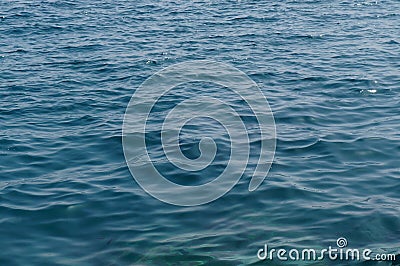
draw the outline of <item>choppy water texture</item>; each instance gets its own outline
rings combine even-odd
[[[377,252],[400,252],[399,192],[400,188],[400,87],[400,2],[395,0],[379,1],[180,1],[170,2],[114,0],[42,1],[1,0],[0,8],[0,265],[233,265],[257,263],[256,251],[266,243],[273,247],[324,248],[334,244],[338,237],[346,237],[350,247],[370,248]],[[276,158],[268,177],[257,191],[251,193],[247,190],[250,177],[245,175],[230,193],[213,203],[196,207],[178,207],[162,203],[148,195],[133,181],[124,159],[121,142],[121,130],[124,111],[134,90],[153,73],[175,63],[196,59],[211,59],[230,64],[242,70],[258,83],[268,99],[275,116],[277,131]],[[164,171],[177,182],[198,184],[222,170],[230,150],[222,145],[212,170],[184,175],[167,165]],[[165,97],[158,108],[163,111],[186,94],[235,97],[224,91],[197,84],[196,87]],[[204,131],[217,136],[218,126],[201,119],[187,128],[183,135]],[[183,145],[189,157],[196,156],[196,142],[186,137]],[[155,159],[159,156],[159,138],[157,133],[148,140]],[[316,265],[337,265],[341,263],[325,261]],[[224,144],[224,131],[220,135]],[[161,156],[159,166],[164,167]]]

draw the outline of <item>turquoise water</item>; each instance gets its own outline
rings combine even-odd
[[[257,250],[267,243],[273,247],[322,249],[335,244],[338,237],[346,237],[351,248],[369,248],[377,252],[400,252],[400,170],[399,166],[400,144],[400,1],[288,1],[277,2],[245,1],[182,1],[168,2],[115,0],[41,1],[1,0],[0,8],[0,265],[234,265],[258,263]],[[173,64],[197,59],[211,59],[235,66],[257,82],[267,98],[274,114],[277,131],[277,146],[274,164],[266,179],[257,191],[248,193],[249,176],[245,175],[231,192],[212,203],[195,207],[177,207],[160,202],[143,191],[132,178],[124,158],[121,141],[123,116],[131,96],[137,87],[155,72]],[[167,165],[164,170],[171,180],[185,184],[201,184],[220,172],[229,155],[229,149],[222,145],[213,169],[199,173],[183,174]],[[184,146],[188,155],[196,157],[198,143],[185,134],[218,131],[218,127],[202,120],[184,133]],[[218,89],[208,90],[208,84],[197,84],[193,92],[188,88],[165,98],[160,108],[171,106],[185,93],[201,95],[204,90],[216,97],[235,97]],[[150,149],[159,157],[159,140],[157,134],[149,140]],[[315,263],[297,262],[293,265],[341,265],[340,261]],[[271,265],[286,265],[275,260]],[[249,115],[247,123],[255,120]]]

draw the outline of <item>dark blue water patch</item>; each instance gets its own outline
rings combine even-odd
[[[204,117],[200,117],[190,121],[181,129],[179,143],[183,154],[189,158],[195,159],[200,155],[198,146],[201,139],[209,137],[216,142],[217,150],[216,156],[211,165],[204,169],[195,173],[189,175],[168,161],[164,154],[163,145],[161,141],[161,131],[164,120],[169,111],[184,100],[196,98],[198,95],[207,96],[213,95],[221,100],[226,99],[227,95],[231,95],[229,105],[238,112],[249,133],[251,154],[251,161],[248,171],[254,171],[261,145],[259,138],[260,131],[254,114],[245,101],[228,88],[225,88],[215,84],[194,82],[187,84],[181,85],[173,89],[161,97],[153,108],[147,123],[149,130],[146,141],[150,157],[155,159],[157,170],[165,174],[166,178],[177,183],[186,185],[203,184],[211,181],[220,175],[225,169],[228,164],[231,152],[231,141],[224,126],[217,121]]]

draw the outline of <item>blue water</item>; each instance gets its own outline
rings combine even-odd
[[[193,1],[63,0],[1,0],[0,8],[0,265],[245,265],[258,262],[256,251],[266,243],[274,247],[322,249],[335,244],[338,237],[346,237],[351,248],[371,248],[376,252],[400,252],[400,95],[400,2],[395,0],[271,1]],[[195,207],[177,207],[160,202],[143,191],[133,180],[124,158],[121,141],[123,116],[130,98],[137,87],[155,72],[173,64],[196,59],[216,60],[235,66],[259,84],[274,113],[277,131],[276,157],[268,177],[256,192],[248,192],[249,176],[244,176],[231,192],[212,203]],[[191,173],[186,179],[167,169],[170,178],[188,184],[199,184],[222,169],[230,150],[222,146],[215,169],[202,174]],[[340,265],[340,262],[323,261],[312,265]],[[195,150],[196,143],[186,140],[186,148]],[[207,121],[197,123],[199,131],[208,127]],[[295,265],[312,264],[298,261]],[[272,265],[287,265],[276,261]]]

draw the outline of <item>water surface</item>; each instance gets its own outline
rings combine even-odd
[[[375,252],[400,252],[400,170],[399,165],[400,143],[400,38],[400,2],[395,0],[379,1],[227,1],[135,1],[121,0],[35,1],[0,1],[0,244],[0,265],[244,265],[257,262],[256,251],[266,243],[274,247],[301,248],[324,248],[335,243],[338,237],[346,237],[352,248],[372,248]],[[244,176],[232,191],[213,203],[196,207],[177,207],[162,203],[145,193],[132,179],[122,152],[121,131],[124,112],[132,94],[143,81],[157,71],[172,64],[197,59],[211,59],[230,64],[242,70],[258,83],[268,99],[275,116],[277,131],[276,158],[268,177],[257,191],[251,193],[247,190],[250,176]],[[182,175],[172,168],[166,168],[170,178],[182,183],[195,184],[203,182],[222,169],[229,153],[223,145],[214,169],[198,174]],[[202,120],[182,134],[218,129],[218,125]],[[199,84],[195,90],[219,97],[232,97],[220,90],[211,91]],[[196,152],[196,144],[187,137],[185,144],[188,154]],[[163,101],[172,108],[177,99],[173,93]],[[337,265],[341,263],[325,261],[317,265]],[[152,147],[157,157],[157,134]]]

